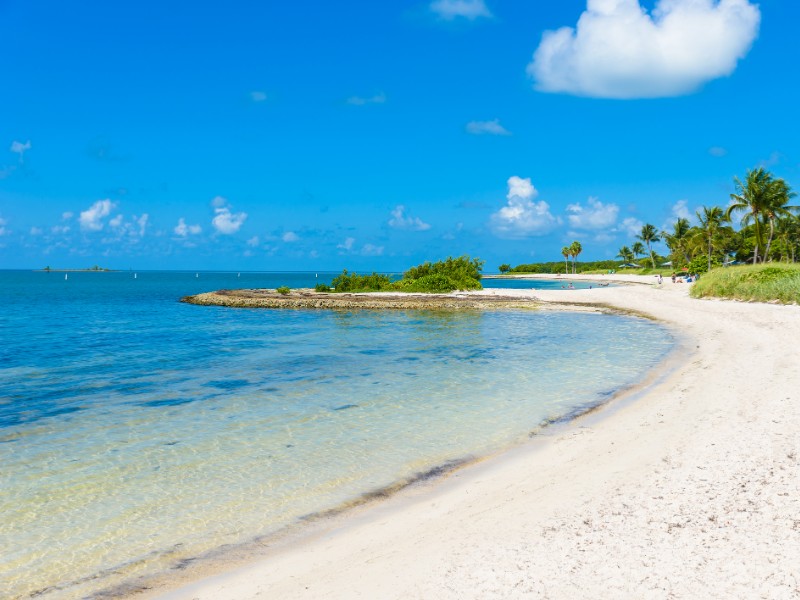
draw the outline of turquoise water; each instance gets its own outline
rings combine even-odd
[[[589,281],[573,280],[565,276],[565,277],[550,279],[534,279],[500,278],[496,279],[492,278],[482,280],[483,288],[516,289],[562,289],[567,288],[571,284],[574,289],[587,289],[593,287],[598,287],[598,282]]]
[[[499,450],[521,441],[542,422],[603,401],[621,387],[637,381],[671,349],[674,340],[653,322],[625,317],[574,313],[501,312],[246,310],[179,304],[180,296],[222,288],[314,285],[316,274],[138,272],[65,274],[0,271],[0,576],[6,597],[81,598],[142,575],[156,574],[210,550],[275,532],[307,515],[330,509],[448,462]]]

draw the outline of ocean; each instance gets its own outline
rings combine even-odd
[[[543,424],[605,401],[618,390],[637,382],[673,349],[673,337],[655,322],[626,316],[532,311],[337,311],[232,309],[181,304],[181,296],[224,288],[307,287],[332,278],[331,273],[69,272],[0,271],[0,574],[4,598],[84,598],[143,576],[156,575],[223,546],[244,544],[338,507],[441,467],[502,450],[523,442]],[[509,285],[486,279],[486,287]]]

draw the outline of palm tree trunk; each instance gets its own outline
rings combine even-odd
[[[712,246],[712,238],[710,234],[709,233],[708,244],[708,272],[712,271],[711,270],[711,266]]]
[[[771,244],[774,233],[774,218],[769,218],[770,228],[769,237],[766,245],[764,259],[764,263],[768,260]]]

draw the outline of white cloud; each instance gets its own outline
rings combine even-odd
[[[212,225],[218,233],[226,235],[236,233],[241,227],[247,218],[247,214],[243,212],[236,213],[232,213],[226,199],[220,196],[216,196],[212,201],[214,208],[215,216],[212,220]]]
[[[178,221],[178,223],[173,230],[174,234],[180,237],[186,237],[190,235],[196,235],[201,233],[202,229],[199,224],[191,225],[186,225],[185,218],[181,217]]]
[[[358,106],[362,106],[368,104],[382,104],[386,102],[387,98],[384,92],[380,92],[371,97],[351,96],[346,101],[347,104]]]
[[[37,227],[33,226],[35,227],[31,227],[30,231],[30,235],[35,236],[37,236],[42,235],[43,231],[41,228]]]
[[[19,154],[19,159],[20,163],[24,162],[24,156],[25,152],[31,148],[31,142],[27,141],[23,143],[17,141],[13,141],[10,148],[10,151]]]
[[[461,17],[472,20],[482,17],[492,17],[493,15],[485,4],[484,0],[435,0],[430,5],[430,10],[444,20],[452,20]]]
[[[260,238],[258,236],[254,236],[249,239],[246,242],[248,246],[252,247],[256,247],[258,246],[260,242]]]
[[[693,217],[688,208],[688,201],[684,199],[682,200],[678,200],[673,206],[671,210],[672,214],[676,219],[681,218],[689,220]]]
[[[506,136],[511,134],[508,130],[499,123],[499,119],[495,119],[488,121],[471,121],[466,126],[466,131],[471,134],[478,135],[485,134]]]
[[[262,91],[251,91],[249,94],[250,100],[256,103],[264,102],[267,98],[267,94]]]
[[[109,199],[96,201],[90,208],[80,213],[79,219],[81,229],[87,231],[98,231],[103,229],[104,224],[103,219],[109,215],[114,205]]]
[[[551,214],[549,204],[543,201],[536,202],[534,201],[538,194],[531,182],[530,178],[521,178],[517,176],[513,176],[508,179],[507,205],[491,215],[490,226],[494,233],[500,237],[515,238],[542,235],[550,231],[559,223],[558,219]]]
[[[113,218],[109,221],[109,225],[113,228],[118,228],[122,226],[123,218],[123,216],[124,215],[120,214]]]
[[[431,225],[422,221],[420,218],[408,216],[405,213],[405,206],[401,205],[397,205],[391,212],[391,217],[388,223],[389,226],[396,229],[406,229],[416,231],[424,231],[430,229]]]
[[[354,244],[356,240],[352,237],[347,237],[342,243],[337,245],[337,248],[343,250],[348,251],[352,250]]]
[[[709,147],[708,153],[709,151],[709,154],[715,157],[723,157],[727,155],[727,151],[724,147],[715,146],[710,148]]]
[[[72,212],[68,211],[63,213],[62,214],[62,219],[66,221],[72,219],[72,218],[74,215]]]
[[[71,228],[69,226],[65,225],[58,225],[51,227],[51,232],[54,234],[60,235],[65,234],[69,232]]]
[[[617,230],[622,232],[631,237],[634,237],[640,233],[643,226],[643,222],[633,217],[629,217],[624,219],[623,219],[617,228]]]
[[[614,204],[604,204],[594,197],[590,197],[587,201],[587,205],[585,208],[578,203],[568,205],[566,209],[568,214],[567,218],[570,226],[580,230],[599,230],[613,227],[616,222],[619,211],[619,207]]]
[[[365,256],[381,256],[384,251],[384,246],[377,246],[368,243],[363,246],[361,250],[361,254]]]
[[[637,0],[589,0],[575,28],[564,27],[555,31],[546,31],[527,69],[539,91],[595,97],[627,99],[677,96],[691,93],[708,81],[729,75],[735,70],[738,60],[746,55],[757,35],[760,22],[760,9],[746,0],[658,0],[651,14]]]
[[[135,219],[139,229],[138,233],[140,237],[144,237],[149,218],[149,216],[146,212],[137,219]]]
[[[300,239],[298,235],[291,231],[288,231],[282,235],[282,240],[285,242],[290,243],[298,241]]]

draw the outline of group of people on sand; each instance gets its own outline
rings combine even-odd
[[[680,276],[673,272],[671,277],[672,283],[691,283],[699,279],[699,275],[696,274],[692,275],[688,274]],[[660,286],[662,279],[660,273],[658,276],[658,282]]]

